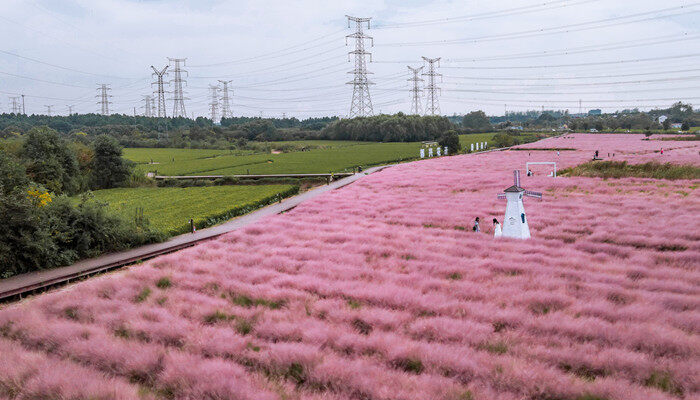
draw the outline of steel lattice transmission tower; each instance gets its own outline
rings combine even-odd
[[[20,114],[20,110],[21,108],[19,102],[20,97],[18,96],[14,97],[9,97],[9,99],[12,103],[11,108],[11,113],[16,114]]]
[[[186,81],[182,77],[183,72],[186,76],[188,72],[180,67],[185,66],[186,58],[168,58],[169,62],[174,64],[173,68],[174,74],[174,78],[169,82],[174,84],[173,91],[173,96],[172,100],[174,101],[173,108],[173,117],[182,117],[187,118],[184,100],[189,98],[184,97],[183,82],[186,86]]]
[[[67,108],[68,108],[69,116],[73,115],[73,111],[74,105],[68,105]]]
[[[47,114],[48,116],[52,116],[52,109],[53,105],[45,105],[45,106],[47,109]]]
[[[148,117],[153,117],[154,108],[153,101],[153,97],[149,95],[145,95],[141,97],[143,97],[144,105],[144,107],[143,105],[144,111],[143,116]]]
[[[156,77],[158,81],[151,83],[157,85],[156,94],[158,105],[157,113],[157,117],[162,118],[167,117],[166,108],[165,98],[164,81],[163,77],[167,74],[167,70],[169,66],[166,65],[163,69],[159,71],[153,66],[151,66],[154,72],[152,75]]]
[[[211,119],[213,123],[216,123],[217,121],[219,109],[219,93],[220,87],[217,85],[208,85],[211,92],[211,102],[209,102]]]
[[[371,63],[372,59],[370,52],[365,51],[365,39],[371,40],[371,46],[373,46],[373,38],[363,33],[363,24],[367,23],[367,29],[370,29],[370,22],[371,18],[362,18],[349,16],[345,15],[348,19],[348,27],[351,27],[351,23],[355,22],[355,33],[346,36],[346,46],[349,38],[355,39],[355,49],[348,53],[349,58],[354,55],[354,69],[348,73],[354,74],[354,79],[346,84],[353,84],[353,93],[349,116],[350,118],[357,117],[369,116],[373,115],[373,108],[369,90],[369,85],[374,83],[368,80],[367,75],[372,73],[367,71],[365,56],[369,55]]]
[[[108,94],[111,89],[108,84],[100,84],[98,88],[99,94],[95,96],[101,99],[98,103],[101,107],[101,115],[110,115],[109,108],[109,104],[112,104],[109,100],[112,96]]]
[[[223,90],[222,88],[223,93],[221,109],[222,118],[232,118],[232,113],[230,107],[230,101],[228,85],[231,81],[218,80],[223,86]]]
[[[418,68],[414,68],[410,66],[406,67],[413,73],[413,77],[410,78],[406,81],[413,82],[413,86],[410,90],[411,94],[411,115],[422,115],[422,110],[420,98],[422,91],[420,87],[420,82],[425,80],[419,77],[419,76],[423,68],[422,66]]]
[[[440,110],[438,97],[441,90],[440,88],[436,86],[435,78],[443,75],[436,72],[436,64],[439,68],[441,58],[430,59],[426,57],[422,57],[424,61],[428,63],[428,72],[421,74],[424,76],[428,76],[428,84],[426,88],[428,92],[426,96],[426,106],[425,115],[440,115]]]

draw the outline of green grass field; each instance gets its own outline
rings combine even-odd
[[[186,160],[201,159],[205,159],[224,155],[241,154],[246,154],[246,152],[235,150],[192,149],[176,148],[123,148],[123,155],[124,157],[139,164],[144,164],[152,162],[159,163],[168,163],[173,161],[178,162]]]
[[[463,151],[469,151],[471,143],[484,142],[491,142],[495,133],[479,133],[475,134],[469,134],[459,135],[460,141],[461,146],[462,144]]]
[[[193,156],[173,161],[165,161],[159,164],[142,164],[137,167],[143,172],[157,172],[161,175],[225,175],[244,174],[317,173],[339,172],[349,170],[358,165],[367,166],[418,157],[420,143],[384,143],[352,142],[306,141],[314,145],[331,147],[315,148],[308,151],[300,151],[276,154],[260,154],[238,155],[223,154],[213,158],[198,158]],[[137,149],[141,160],[148,159],[146,149]],[[136,160],[136,154],[124,152],[128,159]],[[153,149],[160,152],[167,150],[184,150],[182,149]]]
[[[194,219],[196,226],[200,228],[213,225],[226,219],[249,212],[262,205],[274,202],[278,193],[285,197],[295,192],[296,187],[289,185],[247,185],[245,186],[216,186],[173,188],[158,188],[152,187],[107,189],[92,192],[96,199],[109,204],[109,208],[129,218],[134,218],[138,208],[143,208],[143,214],[154,228],[166,234],[173,235],[189,231],[189,220]]]

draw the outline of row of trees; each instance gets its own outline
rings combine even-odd
[[[394,115],[382,115],[339,120],[332,123],[323,129],[319,138],[334,140],[349,140],[383,142],[410,142],[430,140],[436,140],[446,132],[455,128],[446,117],[438,116],[421,116],[399,113]]]
[[[124,185],[128,183],[131,172],[129,163],[121,158],[121,150],[113,138],[102,136],[96,139],[91,147],[78,142],[68,142],[51,128],[34,128],[21,140],[4,142],[0,150],[0,213],[3,217],[3,228],[0,232],[0,279],[20,273],[69,264],[81,258],[94,256],[104,252],[118,250],[160,239],[160,234],[150,229],[145,220],[127,220],[109,212],[104,204],[91,200],[88,193],[82,194],[79,202],[68,197],[90,188],[98,189]]]

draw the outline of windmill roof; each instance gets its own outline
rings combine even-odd
[[[512,186],[504,190],[504,192],[519,192],[524,191],[524,189],[515,185]]]

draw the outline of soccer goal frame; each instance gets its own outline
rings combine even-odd
[[[556,162],[526,162],[526,173],[530,171],[529,166],[532,165],[553,165],[553,175],[551,176],[556,177],[557,175],[557,167]]]

